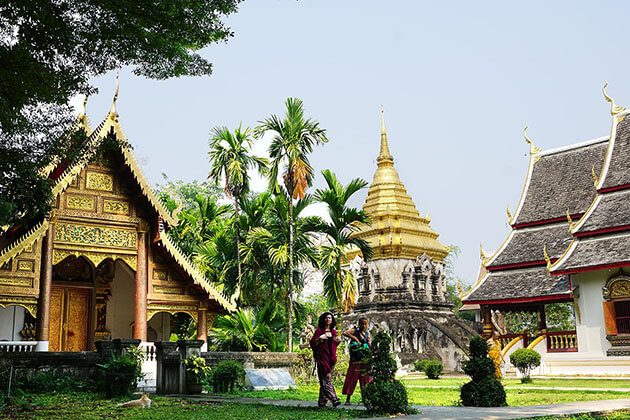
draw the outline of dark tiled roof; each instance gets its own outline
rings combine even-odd
[[[602,187],[607,188],[614,187],[619,185],[630,184],[630,116],[626,116],[617,126],[615,140],[608,171]]]
[[[464,301],[464,303],[476,301],[485,301],[509,299],[518,299],[563,294],[570,292],[568,276],[551,276],[547,271],[545,266],[539,266],[525,269],[507,270],[496,272],[491,272],[486,278]]]
[[[626,262],[630,262],[630,232],[623,232],[585,238],[580,238],[572,252],[558,266],[554,267],[553,272],[561,272],[577,270],[590,267],[611,265]]]
[[[625,190],[621,191],[602,194],[599,202],[596,207],[578,231],[580,233],[589,232],[609,228],[614,228],[622,226],[630,225],[630,190]]]
[[[547,246],[548,253],[551,258],[557,258],[565,251],[571,240],[568,223],[564,222],[559,222],[539,227],[525,228],[515,230],[511,240],[497,257],[488,267],[492,270],[492,267],[544,260],[544,247]]]
[[[592,166],[597,170],[602,167],[607,144],[607,140],[548,154],[543,154],[539,161],[535,163],[523,206],[516,217],[514,224],[519,224],[552,219],[565,216],[568,208],[572,214],[583,213],[588,208],[595,196],[592,174]]]

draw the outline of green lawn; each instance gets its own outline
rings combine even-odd
[[[509,387],[557,387],[580,388],[630,388],[630,380],[614,379],[535,379],[530,383],[526,384],[522,384],[519,379],[503,379],[503,385]],[[438,380],[433,380],[425,378],[402,378],[403,382],[407,385],[420,386],[437,386],[441,387],[460,386],[465,383],[468,382],[469,378],[442,378]]]
[[[318,419],[322,420],[343,419],[366,416],[365,412],[354,410],[345,410],[285,407],[278,407],[259,404],[248,404],[193,402],[181,399],[152,396],[153,404],[150,409],[132,408],[123,409],[116,406],[120,399],[113,401],[105,399],[90,393],[71,393],[67,394],[33,394],[25,398],[19,399],[20,405],[0,411],[0,418],[17,419],[99,419],[183,419],[203,418],[214,419],[253,419],[259,420],[292,419]]]
[[[512,406],[523,406],[553,404],[578,401],[628,398],[628,393],[622,392],[586,391],[576,391],[521,389],[506,389],[508,404]],[[417,388],[407,387],[410,404],[418,405],[439,406],[448,406],[457,405],[459,400],[459,388]],[[301,386],[296,389],[284,391],[242,391],[235,394],[241,396],[277,399],[306,400],[316,401],[318,394],[318,384]],[[454,379],[431,380],[431,383],[449,387],[455,385]],[[358,402],[360,398],[358,391],[354,397],[354,402]],[[340,387],[336,387],[338,395],[341,397]],[[464,383],[460,381],[457,385]]]

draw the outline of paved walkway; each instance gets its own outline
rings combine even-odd
[[[590,387],[556,387],[534,386],[523,386],[513,385],[511,386],[504,386],[505,389],[532,390],[543,390],[566,391],[589,391],[612,392],[630,392],[630,388],[612,388]],[[461,386],[453,385],[410,385],[406,384],[406,388],[429,389],[459,389]]]
[[[480,420],[484,419],[493,420],[516,419],[543,416],[556,416],[630,409],[630,399],[588,401],[550,405],[516,407],[500,407],[492,408],[468,407],[413,406],[420,414],[404,417],[405,419],[422,420],[448,420],[461,419]],[[198,395],[200,396],[178,396],[192,400],[218,402],[230,402],[271,405],[289,407],[317,407],[317,403],[313,401],[287,400],[278,400],[255,398],[241,398]],[[362,405],[354,405],[347,407],[342,405],[338,408],[346,408],[364,410]]]

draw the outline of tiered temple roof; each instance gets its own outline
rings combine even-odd
[[[123,157],[124,163],[137,183],[143,196],[156,215],[155,219],[161,221],[161,227],[155,243],[157,247],[164,249],[165,253],[171,257],[179,267],[181,272],[188,276],[199,290],[205,292],[216,305],[226,311],[233,311],[236,307],[233,298],[228,298],[216,287],[208,282],[203,275],[192,264],[168,236],[168,228],[177,224],[177,218],[168,210],[157,196],[141,170],[131,151],[132,148],[127,139],[119,122],[119,115],[115,110],[115,98],[112,106],[106,117],[91,133],[86,141],[81,147],[78,155],[70,164],[60,159],[54,164],[44,170],[44,174],[50,177],[54,183],[52,191],[54,201],[62,194],[96,156],[106,138],[114,138],[117,149]],[[5,245],[0,251],[0,268],[47,234],[48,218],[43,218],[41,222]],[[84,113],[79,119],[88,129],[87,119]]]
[[[439,235],[430,226],[430,216],[420,216],[415,204],[407,192],[394,166],[394,160],[390,152],[385,126],[384,117],[382,117],[380,152],[377,159],[377,169],[373,177],[363,209],[371,216],[372,222],[370,226],[363,226],[356,236],[365,239],[373,249],[373,259],[402,258],[415,260],[419,255],[426,254],[435,261],[442,262],[448,253],[448,249],[437,240]],[[349,253],[350,261],[358,252]]]
[[[611,104],[612,124],[610,141],[607,150],[605,160],[601,166],[600,175],[596,180],[597,195],[581,220],[573,225],[571,230],[574,240],[563,255],[550,268],[550,272],[555,275],[563,275],[599,269],[622,267],[630,264],[630,190],[630,124],[629,111],[616,105],[604,92],[607,99]]]
[[[526,135],[526,140],[530,145],[530,161],[525,186],[514,217],[510,219],[511,231],[499,249],[489,258],[482,257],[484,266],[487,271],[464,299],[465,304],[477,304],[524,303],[536,301],[559,301],[569,299],[571,291],[568,276],[551,276],[547,269],[547,260],[554,261],[560,258],[572,240],[567,219],[578,220],[586,211],[597,193],[593,187],[592,168],[601,166],[608,141],[604,138],[544,152],[534,146]]]

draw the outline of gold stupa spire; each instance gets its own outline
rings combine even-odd
[[[424,253],[436,261],[442,261],[448,253],[447,248],[437,240],[439,235],[429,226],[430,218],[421,216],[402,182],[394,166],[394,160],[389,148],[383,111],[381,108],[381,129],[380,150],[377,159],[377,167],[363,208],[371,217],[373,223],[369,226],[364,226],[355,235],[368,241],[374,252],[373,259],[397,258],[414,259]],[[353,258],[358,252],[354,252],[348,255]]]

